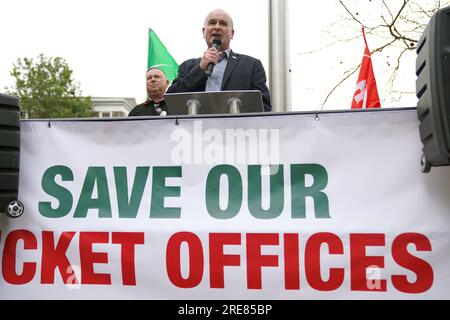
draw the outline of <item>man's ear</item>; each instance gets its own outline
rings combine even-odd
[[[234,35],[234,29],[232,29],[231,34],[231,39],[233,39]]]

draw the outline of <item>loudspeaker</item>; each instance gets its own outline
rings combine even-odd
[[[420,134],[420,138],[423,144],[423,152],[421,162],[423,172],[429,172],[432,167],[450,165],[450,52],[450,6],[437,11],[431,18],[417,46],[416,69],[417,80],[416,81],[416,94],[418,99],[417,108],[418,117],[420,121],[419,130]]]
[[[19,99],[8,95],[0,94],[0,213],[5,213],[11,217],[18,217],[22,214],[24,209],[22,204],[18,199],[20,159],[20,118]]]

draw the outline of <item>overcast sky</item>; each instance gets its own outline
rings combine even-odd
[[[147,60],[148,28],[152,28],[179,63],[189,58],[202,56],[205,46],[201,31],[206,13],[216,8],[223,8],[234,18],[235,36],[230,45],[234,51],[251,55],[262,60],[268,76],[268,0],[169,0],[163,1],[145,0],[16,0],[3,2],[0,23],[1,40],[0,61],[0,92],[5,92],[4,88],[14,83],[9,73],[18,57],[35,57],[41,53],[51,57],[59,56],[65,59],[74,72],[74,78],[80,83],[83,94],[98,97],[133,97],[139,103],[145,99],[145,73]],[[328,28],[344,12],[337,6],[338,0],[304,1],[292,0],[290,4],[290,15],[292,87],[293,110],[317,110],[329,90],[344,69],[342,60],[360,63],[364,49],[363,38],[330,51],[320,51],[313,54],[304,54],[330,42],[336,31]],[[356,77],[334,95],[326,109],[348,109],[356,81]],[[384,91],[386,60],[373,61],[381,98],[391,93]],[[404,83],[407,90],[415,91],[414,58],[406,60],[407,70]],[[395,104],[383,105],[387,107],[406,106],[415,106],[415,98],[411,96]],[[365,7],[371,1],[352,1],[361,12],[367,11],[367,20],[373,9]],[[353,31],[360,27],[356,24]],[[369,47],[372,41],[368,37]]]

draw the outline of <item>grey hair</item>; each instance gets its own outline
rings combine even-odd
[[[151,66],[147,69],[146,74],[146,76],[148,72],[152,70],[157,70],[161,71],[166,78],[167,80],[167,76],[165,72],[160,68],[156,65],[152,66]]]
[[[209,12],[206,17],[204,21],[204,26],[206,26],[209,18],[212,13],[216,11],[220,11],[226,14],[226,15],[229,19],[231,24],[231,28],[235,27],[234,26],[233,20],[230,14],[224,10],[219,8],[218,8]]]

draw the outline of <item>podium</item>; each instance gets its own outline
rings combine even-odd
[[[260,91],[256,90],[242,90],[240,91],[222,91],[200,92],[179,93],[167,94],[164,95],[166,104],[168,109],[168,115],[186,115],[209,114],[233,114],[259,112],[264,112],[262,97]]]

